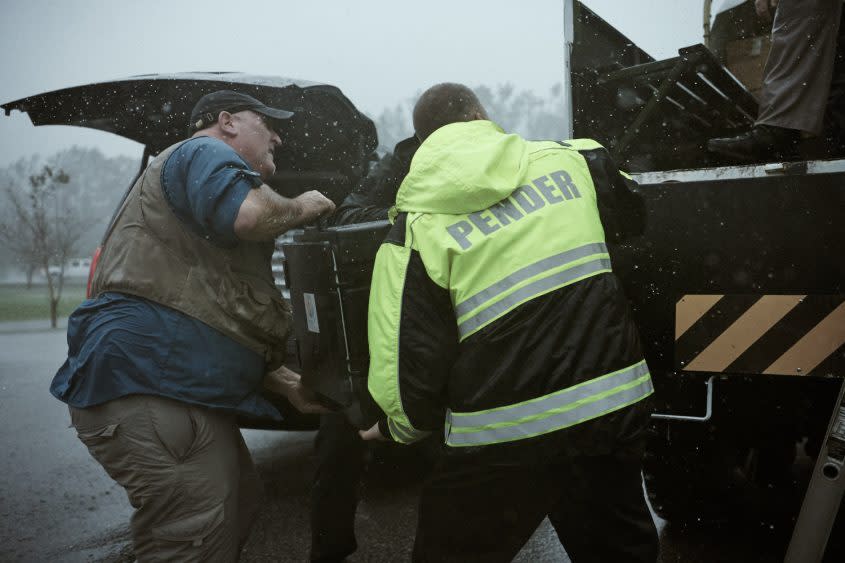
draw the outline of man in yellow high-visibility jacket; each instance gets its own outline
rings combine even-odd
[[[643,202],[630,188],[635,184],[619,172],[604,148],[592,140],[528,141],[493,124],[472,90],[458,84],[439,84],[424,93],[414,109],[414,127],[422,143],[397,194],[392,230],[379,251],[372,280],[368,325],[371,361],[368,388],[387,416],[361,436],[408,443],[445,428],[445,451],[422,495],[414,557],[420,561],[510,561],[547,514],[571,558],[576,561],[656,561],[658,550],[656,531],[643,495],[640,473],[652,384],[626,300],[612,269],[605,238],[615,241],[643,230]]]

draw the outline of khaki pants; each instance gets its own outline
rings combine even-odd
[[[778,4],[774,19],[772,33],[772,46],[765,66],[757,123],[805,131],[816,135],[822,132],[833,72],[842,4],[842,0],[781,0]]]
[[[246,446],[232,415],[160,397],[147,395],[132,395],[86,409],[70,407],[71,419],[80,439],[113,479],[126,489],[130,503],[136,509],[130,521],[137,561],[178,561],[227,562],[236,561],[258,507],[261,485]]]

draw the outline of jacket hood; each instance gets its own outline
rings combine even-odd
[[[517,188],[528,166],[528,142],[514,134],[505,134],[502,129],[493,122],[481,120],[446,125],[436,131],[425,140],[415,154],[408,173],[397,192],[396,207],[399,212],[415,212],[457,214],[469,213],[485,209],[507,197]]]

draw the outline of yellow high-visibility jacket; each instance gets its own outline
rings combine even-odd
[[[446,125],[431,135],[418,150],[397,195],[393,228],[377,255],[371,290],[368,324],[371,361],[368,384],[371,394],[387,415],[381,423],[382,433],[399,442],[410,443],[442,427],[448,447],[483,446],[543,437],[568,428],[603,425],[599,434],[624,433],[633,420],[628,409],[654,392],[627,304],[612,270],[605,235],[615,240],[643,230],[643,207],[628,178],[620,174],[602,146],[591,140],[533,142],[503,131],[489,120]],[[597,451],[610,442],[598,440]]]

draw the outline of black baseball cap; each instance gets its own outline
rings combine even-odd
[[[191,114],[189,128],[191,132],[205,128],[216,122],[221,111],[232,113],[249,110],[262,114],[274,120],[287,120],[295,114],[283,109],[271,108],[252,96],[231,90],[220,90],[204,95],[195,105]]]

